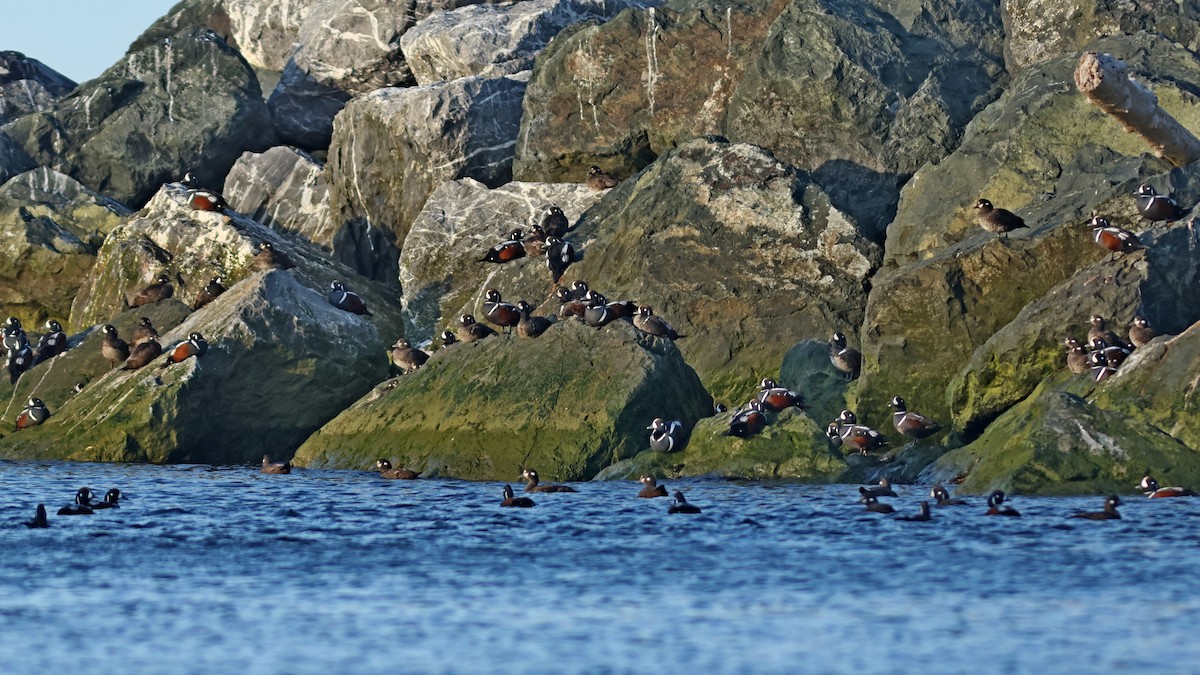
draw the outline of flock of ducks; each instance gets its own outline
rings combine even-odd
[[[122,494],[118,488],[108,489],[102,501],[94,501],[95,497],[94,493],[89,487],[82,487],[77,490],[73,502],[63,506],[56,512],[58,516],[93,515],[95,511],[113,508],[119,508]],[[33,519],[22,524],[29,528],[49,528],[49,522],[45,505],[38,503]]]

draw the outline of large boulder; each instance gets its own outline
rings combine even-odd
[[[285,460],[304,438],[387,375],[380,333],[368,318],[346,313],[330,305],[322,294],[304,286],[290,270],[254,273],[161,337],[165,346],[184,340],[194,331],[202,333],[210,345],[205,355],[168,366],[164,357],[137,371],[114,370],[104,373],[66,401],[49,401],[53,414],[45,424],[8,435],[0,441],[0,457],[167,463],[256,463],[264,453]]]
[[[261,150],[274,145],[274,133],[256,77],[244,59],[208,29],[191,29],[123,57],[119,62],[44,111],[19,118],[5,127],[5,132],[20,144],[40,165],[53,167],[93,190],[131,206],[141,207],[165,181],[180,179],[190,169],[204,185],[217,185],[244,150]]]
[[[142,50],[192,27],[205,27],[212,31],[233,47],[241,52],[242,46],[234,36],[228,9],[237,5],[237,0],[180,0],[163,15],[142,32],[131,44],[127,51],[131,53]],[[259,68],[249,54],[243,53],[252,64]],[[261,5],[265,3],[252,0],[256,4]]]
[[[76,83],[35,59],[29,58],[19,52],[11,51],[0,51],[0,125],[24,115],[45,109],[74,89]]]
[[[509,181],[528,73],[492,79],[468,78],[421,87],[380,89],[354,100],[338,116],[326,171],[334,219],[343,225],[335,236],[334,255],[373,279],[395,280],[398,253],[396,243],[402,241],[430,193],[445,181],[468,177],[494,188]]]
[[[289,58],[295,49],[301,27],[317,5],[321,4],[320,0],[222,0],[229,24],[234,44],[250,64],[258,69],[277,72],[282,72]]]
[[[333,249],[333,228],[328,205],[328,189],[323,171],[324,165],[307,153],[285,146],[278,146],[261,153],[243,153],[226,178],[222,195],[232,208],[280,232],[297,236],[326,250]]]
[[[632,456],[646,447],[646,426],[656,417],[681,419],[689,427],[710,410],[712,400],[672,342],[641,335],[622,321],[598,331],[575,322],[560,322],[535,340],[506,335],[453,346],[436,353],[422,369],[402,377],[351,407],[307,440],[297,453],[296,462],[311,467],[370,469],[379,456],[427,474],[481,480],[515,480],[522,468],[533,467],[547,480],[589,479],[613,462]]]
[[[538,221],[547,206],[559,206],[573,225],[583,212],[599,201],[600,195],[581,184],[512,182],[493,189],[471,178],[445,182],[431,194],[405,238],[399,268],[406,336],[415,342],[430,339],[465,311],[482,316],[477,301],[493,283],[513,302],[524,299],[537,306],[547,297],[551,288],[550,279],[544,256],[530,256],[502,266],[479,262],[479,258],[515,228],[527,229]]]
[[[37,165],[21,145],[6,133],[0,130],[0,185],[13,177],[37,167]]]
[[[54,318],[66,323],[73,300],[88,274],[106,235],[128,219],[130,212],[125,207],[87,189],[74,180],[49,168],[39,168],[16,177],[0,187],[0,255],[6,263],[0,271],[0,302],[8,315],[17,316],[28,327],[38,326],[48,318]]]

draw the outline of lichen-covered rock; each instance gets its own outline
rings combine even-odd
[[[333,229],[328,206],[328,189],[323,171],[324,165],[308,154],[289,147],[278,146],[261,153],[243,153],[226,178],[222,195],[232,208],[282,233],[295,235],[326,250],[333,248]]]
[[[0,51],[0,125],[24,115],[45,109],[74,89],[76,83],[38,61],[16,51]]]
[[[544,480],[588,479],[610,464],[645,449],[647,424],[656,417],[679,418],[689,427],[710,410],[711,401],[696,375],[669,341],[639,335],[624,323],[598,330],[573,322],[560,322],[535,340],[508,335],[455,345],[436,353],[423,368],[401,377],[352,406],[307,440],[297,453],[295,462],[311,467],[369,469],[381,455],[425,474],[484,480],[512,480],[526,467],[536,468]]]
[[[19,118],[5,127],[5,132],[15,140],[41,165],[53,167],[97,192],[136,208],[144,204],[163,182],[178,179],[191,170],[203,185],[217,185],[243,150],[262,150],[274,145],[274,133],[256,77],[245,60],[208,29],[191,29],[126,55],[119,62],[46,110]]]
[[[322,294],[304,286],[290,270],[254,273],[161,337],[165,346],[181,341],[194,330],[202,333],[209,343],[208,353],[168,367],[163,357],[137,371],[111,370],[87,384],[78,395],[50,404],[54,415],[43,425],[11,434],[0,440],[0,457],[169,463],[255,463],[264,453],[285,460],[305,437],[387,375],[381,335],[370,319],[334,309]]]
[[[124,222],[131,215],[128,209],[85,188],[76,181],[49,168],[39,168],[16,177],[0,187],[0,257],[6,262],[0,270],[0,303],[8,315],[16,316],[28,327],[40,326],[47,318],[54,318],[65,324],[74,298],[89,272],[105,235]]]
[[[832,334],[802,341],[789,348],[783,358],[776,381],[778,385],[800,393],[805,399],[807,415],[820,424],[826,425],[848,407],[853,390],[858,386],[833,366],[830,360],[830,347],[827,340]]]
[[[600,195],[577,183],[558,184],[511,182],[494,189],[470,178],[444,183],[431,194],[405,238],[399,268],[406,336],[412,341],[419,342],[433,337],[465,311],[481,315],[478,303],[487,287],[494,285],[513,302],[524,299],[536,306],[546,299],[552,287],[545,256],[530,256],[502,266],[479,262],[479,258],[516,228],[529,229],[549,206],[559,206],[571,224],[577,222],[581,214],[599,200]]]
[[[402,35],[399,43],[406,61],[418,83],[424,84],[470,76],[495,77],[532,69],[536,56],[557,34],[570,25],[591,20],[605,21],[627,7],[646,7],[661,4],[660,0],[530,0],[523,2],[475,5],[433,13],[419,21]]]
[[[509,181],[521,112],[521,101],[528,77],[528,73],[492,79],[468,78],[421,87],[380,89],[354,100],[338,115],[327,167],[332,212],[342,228],[335,237],[334,251],[340,260],[354,261],[362,273],[374,279],[394,280],[397,270],[396,244],[381,246],[372,232],[384,233],[391,242],[402,241],[430,193],[445,181],[469,177],[494,188]],[[340,241],[361,244],[353,250],[344,250]]]

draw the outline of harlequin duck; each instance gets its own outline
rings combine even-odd
[[[517,307],[510,303],[504,302],[498,290],[491,288],[486,290],[485,295],[486,300],[483,305],[485,320],[494,325],[506,328],[514,327],[519,323],[521,316]]]
[[[571,243],[553,236],[548,236],[545,243],[545,251],[547,266],[551,273],[552,283],[557,283],[576,258],[576,252],[574,247]]]
[[[29,399],[24,409],[18,415],[15,421],[15,430],[23,429],[42,424],[51,416],[51,414],[44,402],[39,398],[34,397]]]
[[[805,408],[807,407],[802,396],[795,392],[779,386],[771,378],[765,378],[760,381],[760,391],[757,396],[757,400],[768,410],[778,412],[790,407]]]
[[[556,297],[560,303],[557,314],[560,319],[566,319],[572,317],[583,320],[587,307],[582,300],[575,299],[571,291],[565,288],[559,287],[555,292]]]
[[[285,252],[276,250],[270,242],[264,240],[259,243],[259,251],[253,258],[251,262],[251,267],[257,271],[267,271],[275,269],[288,269],[295,268],[296,265]]]
[[[865,511],[870,512],[888,514],[896,511],[891,505],[879,502],[877,497],[869,495],[863,495],[859,501],[865,505]]]
[[[570,225],[569,221],[562,209],[557,206],[548,206],[542,214],[539,225],[546,235],[561,238],[567,233]]]
[[[549,329],[552,324],[548,318],[541,316],[531,316],[532,307],[526,302],[522,300],[516,305],[521,319],[517,322],[517,333],[520,337],[529,338],[534,338],[539,336]]]
[[[839,425],[850,425],[857,424],[857,419],[856,414],[852,411],[844,408],[836,419]]]
[[[35,364],[43,362],[65,352],[68,347],[68,340],[59,322],[52,319],[45,322],[46,333],[41,336],[38,343]]]
[[[116,488],[111,488],[106,492],[102,501],[95,503],[91,505],[93,509],[98,510],[102,509],[119,508],[120,506],[119,502],[122,496],[121,491]]]
[[[1139,486],[1148,498],[1162,498],[1181,497],[1200,496],[1197,492],[1187,488],[1179,487],[1160,487],[1156,479],[1149,475],[1145,475]]]
[[[208,344],[204,337],[198,332],[192,332],[189,336],[188,340],[180,343],[174,346],[169,350],[167,360],[168,364],[180,363],[190,357],[198,357],[204,355],[208,348]]]
[[[476,262],[506,263],[526,256],[526,251],[522,242],[523,236],[522,230],[518,229],[512,232],[507,239],[494,246],[481,258]]]
[[[494,330],[485,325],[477,323],[472,314],[465,314],[460,317],[460,325],[457,331],[457,336],[459,340],[466,343],[475,341],[497,334]]]
[[[10,382],[15,384],[21,375],[32,367],[34,362],[34,354],[32,349],[27,342],[16,349],[10,349],[7,353],[5,366],[10,376]]]
[[[639,492],[637,496],[640,498],[656,498],[662,496],[668,496],[668,492],[664,485],[658,485],[654,476],[648,474],[642,476],[639,480],[644,486]]]
[[[885,477],[879,479],[877,485],[868,487],[859,487],[858,489],[861,495],[866,496],[880,497],[887,496],[894,497],[898,496],[892,487],[889,479]]]
[[[1131,352],[1129,348],[1119,344],[1115,345],[1110,345],[1100,338],[1094,338],[1089,346],[1090,350],[1095,353],[1102,353],[1104,356],[1108,365],[1114,368],[1118,368],[1128,357]]]
[[[226,291],[226,287],[223,285],[221,277],[213,277],[198,293],[193,305],[193,310],[198,310],[210,303]]]
[[[652,307],[648,305],[640,305],[632,321],[636,328],[650,335],[674,340],[686,337],[680,334],[666,321],[653,313]]]
[[[854,423],[855,419],[852,412],[848,416],[844,414],[838,418],[841,423],[832,423],[827,431],[827,436],[831,431],[840,437],[840,445],[844,445],[864,455],[872,451],[881,449],[889,445],[887,439],[876,431],[867,426]]]
[[[524,246],[527,256],[532,257],[544,255],[546,251],[547,241],[547,235],[539,224],[532,225],[528,234],[521,240]]]
[[[940,431],[940,425],[926,417],[915,412],[907,411],[905,400],[897,395],[891,400],[890,404],[895,410],[892,416],[893,423],[898,432],[907,437],[919,440],[931,436]]]
[[[229,207],[222,196],[217,192],[199,187],[199,183],[189,171],[181,182],[187,189],[187,203],[193,210],[212,211],[222,213]]]
[[[947,490],[941,484],[935,484],[931,490],[930,496],[935,499],[936,505],[940,507],[948,506],[965,505],[967,501],[957,498],[952,498]]]
[[[158,302],[172,297],[174,292],[174,288],[168,276],[164,274],[159,274],[154,283],[147,286],[134,295],[128,302],[130,308],[135,308]]]
[[[1000,490],[995,490],[989,496],[987,501],[989,508],[985,515],[992,516],[1004,516],[1017,517],[1021,515],[1020,513],[1011,507],[1003,504],[1006,497],[1004,492]]]
[[[1151,327],[1146,319],[1140,316],[1135,316],[1128,332],[1130,342],[1136,347],[1141,347],[1148,343],[1160,334]]]
[[[589,169],[585,182],[586,186],[594,191],[601,191],[613,188],[618,185],[619,181],[614,177],[597,166],[593,165]]]
[[[57,515],[90,515],[94,513],[91,501],[94,495],[90,488],[86,487],[81,487],[76,493],[74,503],[62,507],[57,511]]]
[[[1089,373],[1091,366],[1089,362],[1087,350],[1074,338],[1069,337],[1065,339],[1064,343],[1067,348],[1067,366],[1072,373],[1079,374]]]
[[[582,301],[586,300],[589,289],[587,282],[582,280],[576,280],[571,285],[571,292],[574,299]]]
[[[618,318],[610,309],[608,305],[607,300],[603,295],[594,291],[588,291],[584,301],[586,305],[584,316],[584,320],[589,326],[600,327],[607,325]]]
[[[1028,227],[1021,217],[1005,209],[993,207],[992,203],[986,199],[979,199],[974,206],[977,211],[977,224],[988,232],[996,233],[1003,237],[1009,232],[1018,229]]]
[[[18,348],[28,343],[28,339],[18,318],[14,316],[11,316],[6,319],[3,329],[3,346],[10,351]]]
[[[1148,184],[1141,184],[1136,193],[1136,206],[1141,217],[1152,222],[1170,222],[1178,219],[1183,215],[1184,211],[1173,198],[1166,195],[1159,195],[1153,187]]]
[[[914,515],[908,515],[898,516],[895,520],[915,522],[931,521],[930,504],[926,501],[921,501],[919,505],[919,512]]]
[[[274,474],[290,474],[291,470],[290,462],[271,462],[269,455],[264,455],[262,459],[262,464],[261,473]]]
[[[1097,383],[1105,381],[1117,372],[1117,368],[1109,364],[1103,352],[1095,351],[1088,356],[1091,370],[1091,377]]]
[[[649,438],[649,446],[652,451],[668,453],[676,449],[683,431],[683,424],[678,420],[673,420],[669,423],[661,418],[655,418],[647,429],[651,431]]]
[[[21,523],[28,528],[48,528],[49,524],[46,509],[44,504],[38,504],[35,511],[35,515],[32,520]]]
[[[698,514],[702,512],[700,508],[688,502],[681,491],[674,492],[674,503],[668,509],[668,514],[682,513],[685,514]]]
[[[157,357],[162,354],[162,348],[157,337],[150,337],[145,341],[132,347],[130,355],[122,369],[123,370],[134,370],[139,369],[147,365]]]
[[[103,329],[104,337],[101,347],[101,352],[105,359],[110,362],[110,369],[129,358],[130,354],[130,350],[128,344],[123,340],[119,338],[116,328],[110,324],[106,324]]]
[[[1093,230],[1093,239],[1100,246],[1113,253],[1109,260],[1115,260],[1117,252],[1124,254],[1145,248],[1135,234],[1122,228],[1111,225],[1107,219],[1099,216],[1094,216],[1089,223]]]
[[[511,486],[506,484],[503,489],[504,498],[500,505],[503,507],[516,507],[525,508],[532,507],[536,504],[530,497],[516,497]]]
[[[1105,501],[1103,510],[1096,512],[1079,512],[1072,515],[1071,518],[1080,518],[1092,520],[1099,520],[1122,519],[1116,507],[1122,503],[1117,495],[1110,495]]]
[[[440,336],[442,343],[441,347],[445,348],[457,343],[458,340],[454,332],[446,330],[441,333]]]
[[[131,347],[135,347],[140,344],[147,341],[152,338],[158,338],[159,334],[149,318],[144,316],[139,319],[139,323],[133,330],[130,341]]]
[[[339,309],[358,315],[374,316],[368,309],[361,297],[355,293],[347,290],[341,282],[334,280],[330,286],[330,291],[327,297],[330,304]]]
[[[537,472],[532,469],[525,469],[522,473],[523,478],[527,481],[525,492],[545,492],[549,493],[558,492],[578,492],[574,488],[564,485],[546,484],[548,485],[539,485],[539,478]]]
[[[848,381],[856,379],[860,373],[862,356],[858,350],[848,347],[845,334],[836,331],[829,341],[830,347],[830,359],[835,368],[846,375]]]
[[[1098,339],[1103,341],[1107,345],[1124,345],[1124,341],[1119,338],[1113,331],[1107,329],[1105,318],[1098,315],[1092,315],[1089,320],[1090,325],[1087,337],[1089,344]]]
[[[757,400],[751,400],[746,407],[734,415],[730,422],[728,435],[744,438],[750,437],[762,431],[768,423],[762,404]]]
[[[410,480],[418,478],[421,472],[417,472],[403,468],[393,468],[391,462],[382,458],[377,460],[376,467],[382,478]]]
[[[426,363],[429,358],[429,354],[417,348],[411,346],[408,340],[402,338],[397,340],[390,352],[392,362],[402,373],[409,373],[415,371]]]

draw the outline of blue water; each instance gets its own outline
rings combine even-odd
[[[933,523],[908,523],[860,512],[855,487],[689,481],[669,482],[705,510],[700,516],[666,515],[668,499],[641,500],[634,482],[580,483],[578,494],[537,495],[533,510],[500,509],[501,484],[441,480],[385,481],[370,473],[299,470],[291,476],[262,475],[252,468],[0,462],[0,670],[5,673],[106,672],[230,673],[623,672],[1079,672],[1146,671],[1152,663],[1195,663],[1200,647],[1195,637],[1200,499],[1149,500],[1128,496],[1121,521],[1096,522],[1066,519],[1074,510],[1099,508],[1102,498],[1012,498],[1022,519],[986,518],[981,498],[966,507],[935,509]],[[72,519],[53,515],[84,484],[99,493],[117,486],[129,496],[123,508]],[[20,526],[40,501],[48,504],[52,528],[32,531]],[[928,489],[903,485],[901,497],[889,501],[911,513]]]

